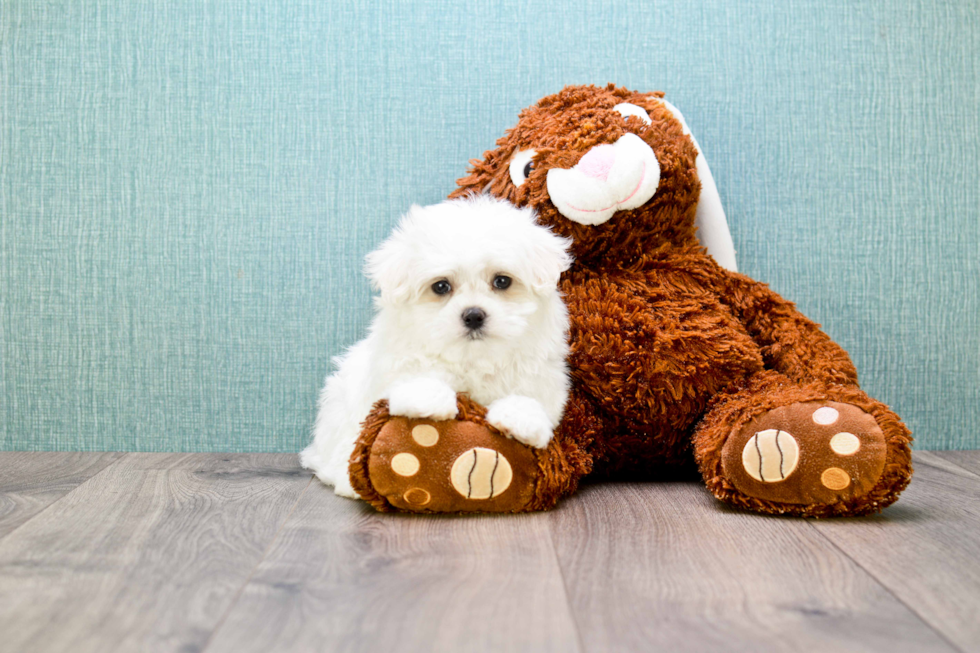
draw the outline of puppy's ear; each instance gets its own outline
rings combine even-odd
[[[528,230],[526,243],[525,262],[528,271],[527,280],[533,291],[540,293],[553,291],[557,286],[561,274],[571,266],[573,259],[568,250],[572,243],[570,239],[563,238],[553,233],[546,227],[535,224]]]
[[[380,292],[383,301],[397,302],[409,299],[415,290],[412,283],[414,258],[409,236],[415,213],[420,207],[413,204],[393,232],[380,246],[366,256],[364,271],[370,280],[374,289]]]

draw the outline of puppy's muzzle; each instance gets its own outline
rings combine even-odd
[[[482,328],[485,322],[487,315],[483,309],[478,307],[470,307],[463,310],[461,317],[463,323],[468,330],[472,331],[476,331]]]

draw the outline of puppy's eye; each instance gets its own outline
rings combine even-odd
[[[452,288],[451,284],[446,280],[440,280],[432,284],[431,288],[436,295],[445,295],[451,292]]]
[[[510,177],[515,186],[520,187],[526,180],[534,169],[533,158],[536,154],[536,150],[531,149],[519,152],[513,156],[509,166]]]
[[[634,116],[638,118],[647,125],[651,124],[651,120],[648,113],[642,108],[636,105],[628,103],[622,103],[612,107],[624,117],[624,119]]]
[[[500,290],[505,290],[511,286],[512,282],[511,277],[504,275],[496,275],[493,280],[492,284],[495,289]]]

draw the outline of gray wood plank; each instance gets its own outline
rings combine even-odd
[[[928,452],[928,455],[933,455],[955,464],[979,476],[980,476],[980,451],[976,450],[968,450],[964,451],[936,451]]]
[[[365,504],[337,497],[327,488],[315,482],[290,517],[277,540],[206,651],[210,653],[256,651],[396,651],[400,653],[449,651],[574,652],[579,649],[547,525],[547,514],[483,516],[433,516],[378,514]]]
[[[0,540],[82,483],[121,457],[121,453],[45,452],[0,452]]]
[[[593,652],[632,651],[942,651],[955,650],[851,560],[800,519],[761,516],[729,509],[711,497],[699,483],[614,484],[585,487],[551,516],[553,535],[584,650]]]
[[[179,452],[173,453],[151,452],[127,453],[114,467],[118,469],[133,471],[173,470],[177,469],[199,473],[209,473],[215,481],[240,475],[269,475],[296,474],[308,477],[312,475],[302,471],[299,466],[297,454],[245,453],[193,453]]]
[[[251,573],[311,478],[299,469],[295,455],[260,454],[173,456],[130,454],[80,486],[0,542],[0,649],[7,651],[193,651],[201,648]]]
[[[955,464],[930,452],[916,452],[914,456],[915,474],[912,482],[899,501],[877,517],[861,521],[831,520],[815,523],[814,527],[870,573],[925,621],[964,651],[980,651],[980,477],[958,466],[962,459],[958,457]]]

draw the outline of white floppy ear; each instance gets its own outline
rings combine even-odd
[[[407,232],[415,213],[420,207],[413,204],[393,232],[378,248],[368,254],[365,259],[364,271],[370,280],[373,288],[380,292],[383,301],[400,301],[409,298],[415,290],[412,285],[413,259],[412,251]]]
[[[658,98],[654,98],[665,106],[681,123],[684,133],[690,136],[693,143],[698,152],[696,166],[701,188],[695,219],[698,239],[719,265],[732,271],[737,271],[736,254],[728,224],[716,185],[705,157],[696,139],[689,129],[683,116],[677,108],[665,100]]]

